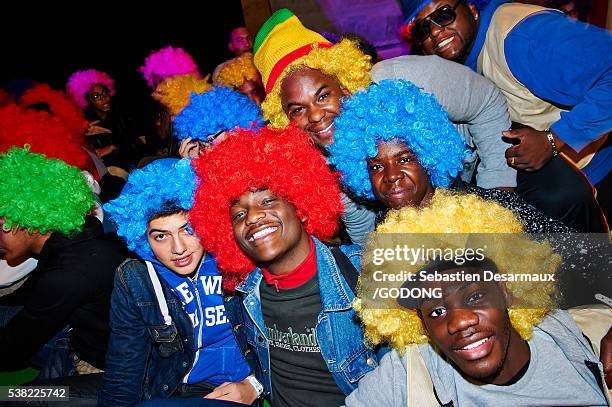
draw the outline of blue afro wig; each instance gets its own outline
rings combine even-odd
[[[246,96],[239,92],[223,86],[214,86],[210,90],[200,94],[192,94],[190,104],[184,108],[180,114],[173,121],[175,136],[180,140],[190,137],[194,139],[207,141],[209,136],[222,131],[232,130],[237,127],[246,129],[262,127],[263,123],[259,107]]]
[[[154,256],[147,239],[146,232],[149,220],[155,215],[165,211],[169,208],[191,209],[196,185],[195,174],[188,159],[180,160],[167,158],[154,161],[142,169],[134,170],[129,176],[128,180],[119,197],[105,204],[103,208],[117,226],[117,234],[124,239],[129,249],[146,259],[152,259]]]
[[[463,168],[463,160],[469,152],[460,136],[449,120],[447,114],[432,95],[421,92],[413,83],[403,80],[384,80],[377,84],[372,84],[365,90],[357,92],[345,101],[340,114],[335,121],[334,143],[328,147],[331,156],[328,160],[342,173],[341,180],[357,196],[375,200],[368,173],[367,160],[378,155],[377,145],[381,142],[396,141],[404,143],[412,150],[427,173],[433,186],[447,187]]]

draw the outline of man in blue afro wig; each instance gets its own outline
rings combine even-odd
[[[468,151],[461,137],[452,125],[447,115],[433,96],[422,92],[410,82],[402,80],[384,80],[377,84],[373,84],[364,91],[359,91],[345,101],[340,115],[335,122],[335,142],[328,147],[331,155],[329,160],[342,174],[342,181],[355,195],[371,200],[376,199],[370,180],[368,160],[378,155],[378,145],[382,142],[396,141],[408,146],[426,172],[430,182],[434,188],[439,186],[447,187],[462,169],[462,163]]]
[[[130,174],[126,185],[118,198],[103,207],[117,225],[118,235],[124,239],[128,247],[146,261],[130,260],[122,263],[117,270],[112,300],[110,320],[112,329],[106,361],[106,370],[98,404],[104,406],[134,405],[145,399],[164,399],[172,397],[205,397],[251,404],[263,393],[261,372],[250,356],[244,356],[239,346],[226,313],[226,304],[223,299],[222,282],[215,259],[204,251],[199,238],[192,230],[189,219],[196,183],[195,174],[188,159],[160,159]],[[258,379],[250,373],[255,371]]]
[[[190,102],[173,121],[174,133],[175,137],[182,142],[179,153],[182,157],[195,156],[187,154],[194,146],[201,147],[201,143],[209,146],[224,140],[225,132],[238,128],[253,129],[263,126],[263,121],[259,107],[246,96],[237,91],[221,85],[216,85],[202,94],[192,93]]]

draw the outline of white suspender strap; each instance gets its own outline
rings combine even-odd
[[[146,261],[147,268],[149,276],[152,282],[157,301],[165,323],[167,325],[172,325],[172,319],[169,313],[167,304],[162,289],[158,276],[151,262]]]

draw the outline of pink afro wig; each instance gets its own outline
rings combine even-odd
[[[306,232],[322,240],[327,240],[333,236],[343,209],[338,178],[329,168],[325,159],[306,134],[292,125],[284,129],[261,128],[255,132],[241,129],[234,132],[224,141],[192,162],[200,181],[196,193],[193,207],[190,213],[190,220],[205,249],[214,254],[224,277],[224,287],[232,292],[256,266],[245,255],[235,241],[229,211],[231,203],[246,192],[266,187],[293,205],[299,218],[306,218],[304,225]]]
[[[146,58],[143,66],[138,69],[143,75],[149,86],[153,89],[164,79],[172,76],[192,73],[199,79],[201,78],[198,67],[194,61],[191,55],[186,52],[181,48],[175,48],[170,45],[157,51],[152,52]]]
[[[92,172],[93,165],[89,156],[81,147],[84,142],[84,132],[88,124],[78,107],[61,91],[54,90],[45,84],[39,84],[24,93],[19,100],[19,104],[10,104],[0,108],[0,152],[6,152],[10,147],[15,146],[21,148],[26,144],[30,145],[30,151],[43,154],[50,158],[58,158],[73,166]],[[38,104],[46,104],[45,109],[40,110],[35,109]]]
[[[76,71],[70,76],[66,87],[68,94],[81,109],[86,109],[88,105],[86,94],[93,85],[98,84],[106,86],[109,90],[111,97],[115,92],[114,86],[115,82],[107,73],[92,69]]]

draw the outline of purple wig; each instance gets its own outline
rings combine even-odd
[[[70,76],[67,85],[67,93],[81,109],[86,109],[88,104],[86,97],[86,94],[94,84],[99,84],[106,86],[109,90],[111,97],[115,92],[114,86],[115,82],[107,73],[92,69],[76,71]]]
[[[175,48],[170,45],[157,51],[154,51],[147,56],[143,65],[139,69],[150,87],[154,89],[164,79],[172,76],[191,73],[199,79],[201,78],[198,68],[191,55],[186,52],[181,48]]]

